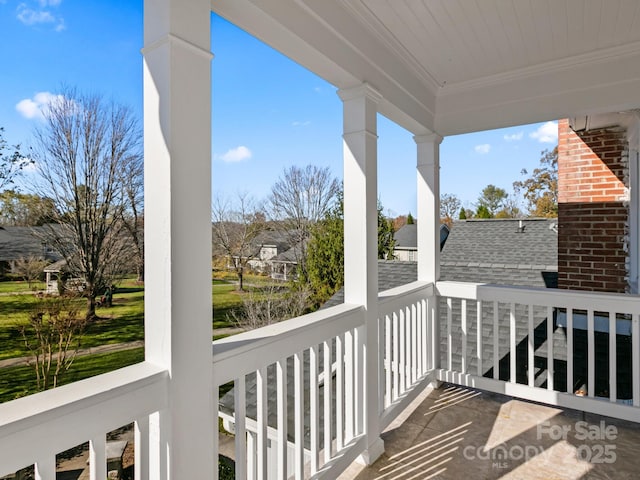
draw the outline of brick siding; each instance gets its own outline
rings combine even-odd
[[[569,126],[567,120],[560,120],[559,125],[558,158],[558,197],[559,201],[558,216],[559,229],[558,236],[558,287],[595,291],[624,292],[628,290],[627,269],[628,177],[628,145],[625,129],[620,127],[596,129],[585,132],[574,132]]]

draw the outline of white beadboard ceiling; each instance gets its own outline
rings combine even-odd
[[[380,111],[415,133],[434,131],[446,135],[592,113],[626,110],[640,107],[640,0],[212,0],[212,9],[340,88],[349,88],[366,81],[383,95]]]
[[[512,1],[462,0],[419,0],[403,1],[381,0],[348,0],[344,3],[349,6],[355,17],[366,24],[372,34],[377,36],[391,47],[409,64],[440,87],[519,70],[606,49],[640,42],[640,0],[516,0]]]

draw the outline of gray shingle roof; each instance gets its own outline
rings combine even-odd
[[[23,257],[25,258],[32,256],[49,260],[56,260],[61,258],[59,254],[46,250],[44,241],[49,227],[28,227],[6,226],[0,228],[0,261],[11,262]]]
[[[539,270],[557,269],[557,234],[553,227],[557,224],[557,219],[526,219],[521,221],[524,228],[523,232],[519,231],[519,220],[511,219],[491,219],[487,220],[467,220],[454,222],[452,228],[441,255],[441,266],[481,266],[489,268],[520,268],[525,269],[540,265]]]
[[[401,227],[398,231],[394,233],[395,248],[404,249],[417,249],[417,223],[412,224],[407,224]],[[449,229],[446,224],[441,224],[440,234],[441,250],[449,233]]]

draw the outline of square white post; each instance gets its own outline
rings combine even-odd
[[[361,364],[362,372],[356,372],[357,378],[364,378],[364,396],[354,407],[360,411],[356,413],[356,418],[364,418],[364,429],[367,439],[367,449],[361,459],[367,464],[373,463],[384,451],[384,444],[380,436],[379,406],[378,337],[378,316],[377,301],[378,289],[377,248],[377,106],[382,96],[367,83],[355,88],[339,91],[343,103],[344,159],[344,246],[345,302],[364,306],[365,311],[364,346],[363,363],[356,361],[356,365]]]
[[[195,478],[217,478],[214,436],[217,432],[214,411],[212,354],[211,247],[211,128],[210,27],[211,5],[208,0],[144,0],[144,134],[145,180],[145,353],[147,361],[166,367],[169,372],[168,409],[151,416],[150,431],[149,479],[168,480]]]
[[[440,277],[440,232],[439,149],[442,136],[435,134],[415,136],[414,140],[417,145],[417,214],[418,218],[417,232],[418,280],[436,283]],[[428,322],[430,326],[429,330],[431,343],[429,347],[431,351],[429,357],[431,361],[430,369],[439,368],[440,351],[439,330],[438,300],[437,296],[429,300]]]

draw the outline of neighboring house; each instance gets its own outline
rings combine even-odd
[[[62,257],[44,240],[46,232],[45,227],[39,227],[6,226],[0,228],[0,272],[9,272],[13,270],[16,261],[22,258],[27,258],[32,257],[52,262],[59,260]]]
[[[294,246],[282,253],[271,259],[271,278],[277,280],[287,281],[297,276],[297,271],[298,259],[301,257],[302,253],[301,245],[299,244]]]
[[[251,268],[260,272],[271,272],[271,260],[286,251],[291,247],[290,235],[284,232],[273,230],[268,230],[258,235],[253,242],[254,254],[248,263]]]
[[[404,261],[417,261],[417,223],[412,224],[406,224],[399,229],[394,235],[394,242],[395,240],[393,256],[395,260]],[[440,248],[442,249],[447,239],[449,233],[449,229],[447,225],[443,224],[440,227]]]

